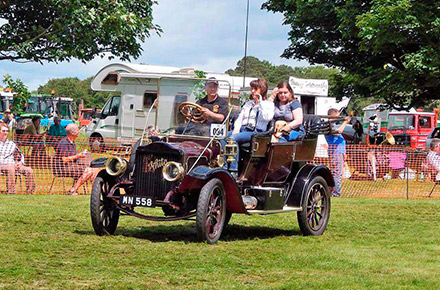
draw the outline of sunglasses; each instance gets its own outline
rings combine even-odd
[[[8,133],[10,131],[8,130],[0,130],[0,132],[4,133]]]

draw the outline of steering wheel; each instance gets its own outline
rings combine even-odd
[[[202,113],[202,109],[203,107],[193,102],[182,102],[179,106],[179,112],[184,116],[187,121],[191,119],[192,122],[197,123],[203,123],[207,121],[207,117]]]

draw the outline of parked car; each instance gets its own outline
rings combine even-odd
[[[428,135],[425,143],[425,147],[428,148],[430,147],[431,142],[433,138],[440,138],[440,127],[437,127],[433,129]]]
[[[211,244],[217,242],[233,214],[260,215],[290,212],[297,212],[297,217],[301,232],[305,235],[321,235],[326,229],[330,214],[330,201],[329,186],[335,186],[331,172],[326,166],[309,164],[314,158],[317,136],[321,132],[331,130],[330,123],[323,123],[315,116],[305,116],[306,137],[300,141],[281,143],[271,143],[271,130],[254,135],[250,143],[238,147],[231,139],[226,139],[226,145],[221,146],[221,129],[216,131],[214,136],[192,136],[169,133],[151,137],[144,143],[140,139],[134,146],[129,161],[117,156],[105,160],[105,169],[101,170],[94,182],[91,197],[91,220],[96,235],[113,234],[116,230],[121,212],[127,215],[154,221],[172,221],[195,218],[197,234],[200,240]],[[160,207],[164,215],[157,216],[149,215],[137,211],[138,207]],[[239,149],[239,171],[237,177],[229,171],[227,165],[237,157]],[[183,105],[190,106],[194,115],[198,114],[200,107],[194,103],[182,103],[179,110],[182,114],[189,110],[182,110]],[[104,161],[95,161],[93,166],[103,165]],[[227,131],[229,125],[224,123]]]

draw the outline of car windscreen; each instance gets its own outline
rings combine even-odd
[[[411,126],[413,130],[415,126],[414,118],[415,119],[413,115],[391,115],[390,114],[389,119],[388,129],[401,129],[403,130],[410,129]]]

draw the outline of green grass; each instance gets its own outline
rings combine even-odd
[[[401,200],[351,198],[334,199],[329,227],[322,237],[304,237],[300,235],[295,213],[267,216],[233,216],[230,226],[216,246],[196,242],[194,221],[165,223],[151,222],[129,217],[122,217],[115,236],[99,237],[94,235],[89,218],[88,196],[0,196],[0,288],[13,289],[234,289],[418,289],[436,289],[440,283],[440,247],[439,222],[440,200]]]

